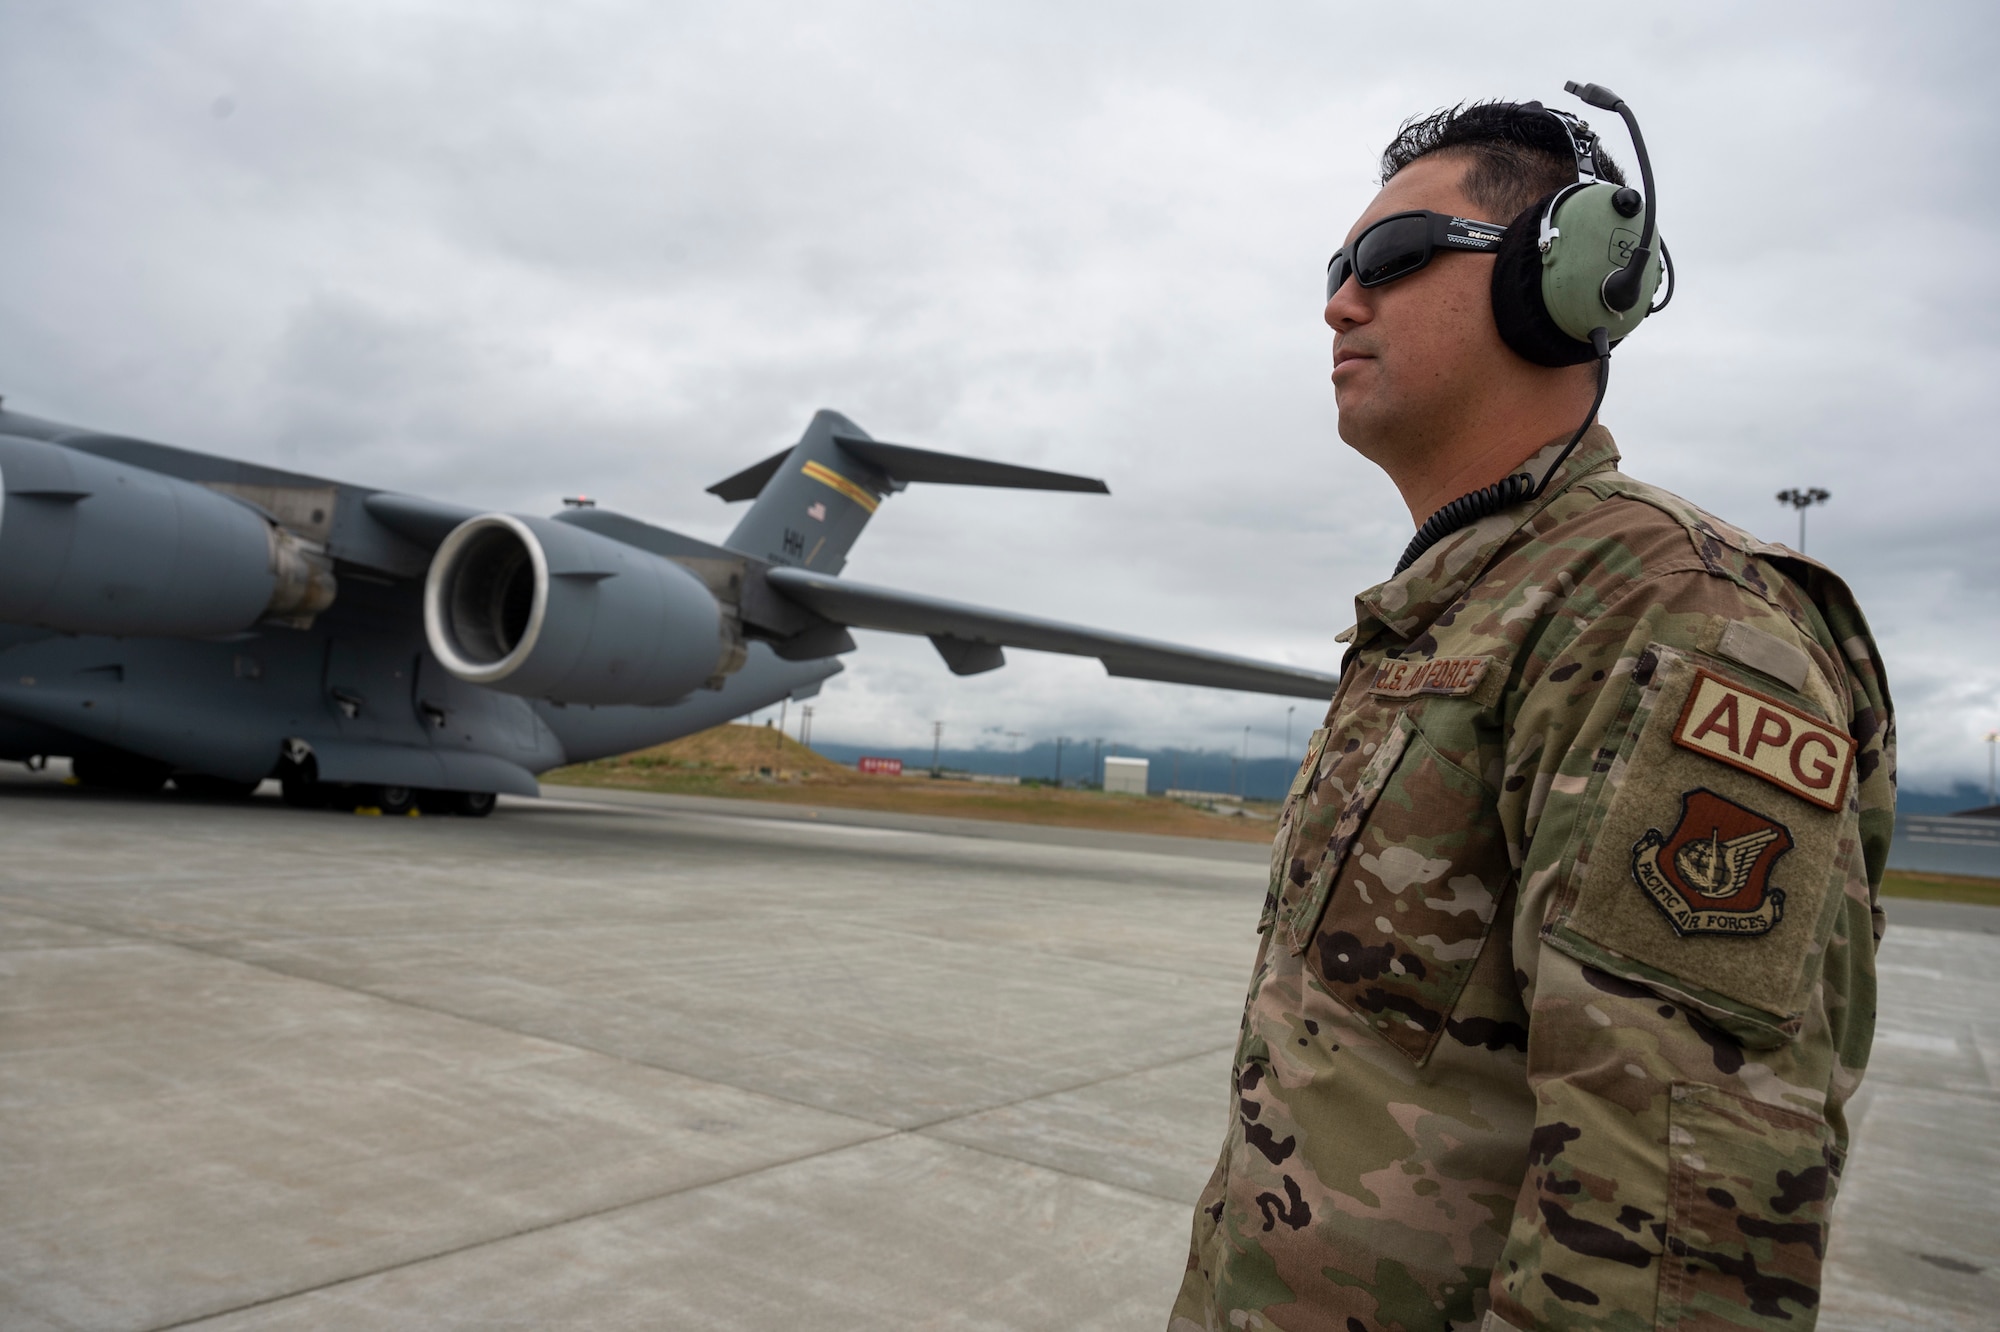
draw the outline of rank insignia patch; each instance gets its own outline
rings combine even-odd
[[[1633,848],[1633,878],[1664,914],[1678,935],[1708,934],[1750,936],[1768,933],[1782,918],[1786,893],[1768,883],[1776,861],[1794,846],[1791,834],[1782,824],[1703,788],[1683,793],[1681,818],[1670,834],[1649,828]]]
[[[1824,809],[1840,810],[1855,749],[1851,737],[1790,705],[1729,683],[1706,671],[1698,670],[1673,738],[1678,745],[1750,773]]]

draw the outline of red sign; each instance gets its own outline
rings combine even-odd
[[[857,770],[863,774],[871,773],[889,775],[901,775],[904,763],[899,758],[863,756],[857,759]]]

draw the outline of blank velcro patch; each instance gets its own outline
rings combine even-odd
[[[1673,736],[1676,744],[1759,777],[1829,811],[1841,808],[1854,751],[1853,739],[1792,706],[1721,679],[1708,671],[1699,670]]]
[[[1475,691],[1484,677],[1491,658],[1484,656],[1442,657],[1420,660],[1388,660],[1380,668],[1368,692],[1379,696],[1402,699],[1423,695],[1464,696]]]

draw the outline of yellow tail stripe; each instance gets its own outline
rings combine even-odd
[[[807,461],[802,468],[805,475],[834,489],[859,505],[868,513],[873,514],[879,506],[879,499],[846,477],[815,461]]]

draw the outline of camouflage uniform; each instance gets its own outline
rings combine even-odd
[[[1844,1107],[1861,1078],[1875,1019],[1876,894],[1893,821],[1893,730],[1882,665],[1859,610],[1831,572],[1619,473],[1611,436],[1594,427],[1541,499],[1487,518],[1441,541],[1403,574],[1361,595],[1343,679],[1283,811],[1234,1071],[1235,1105],[1220,1161],[1197,1206],[1187,1274],[1171,1319],[1173,1329],[1811,1328],[1828,1220],[1847,1142]]]

